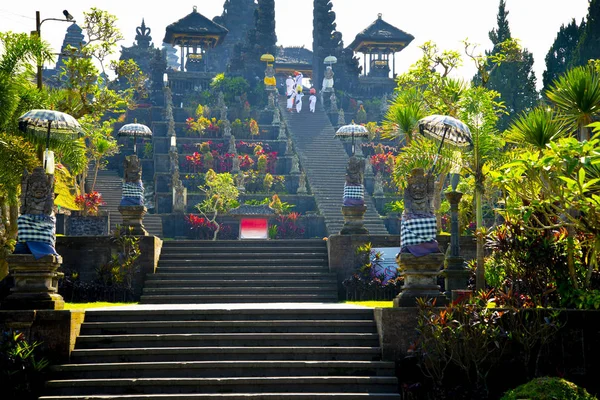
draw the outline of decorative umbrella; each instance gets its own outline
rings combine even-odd
[[[118,134],[119,137],[127,136],[128,137],[134,137],[134,154],[136,154],[136,141],[137,137],[152,137],[152,132],[148,126],[136,122],[124,125],[119,129]]]
[[[73,116],[59,111],[40,109],[31,110],[19,117],[18,122],[19,129],[27,135],[34,137],[45,137],[46,141],[44,163],[44,169],[46,166],[46,161],[49,155],[49,144],[51,136],[57,140],[62,140],[66,141],[76,139],[78,135],[82,130],[81,126]]]
[[[328,64],[330,67],[333,64],[337,63],[337,58],[334,56],[328,56],[324,58],[324,64]]]
[[[344,125],[339,128],[334,136],[335,137],[341,137],[343,138],[348,137],[352,137],[352,156],[355,152],[355,147],[354,140],[355,136],[358,137],[368,137],[368,131],[365,126],[355,124],[353,120],[352,123],[348,125]]]
[[[424,135],[440,141],[437,153],[430,171],[432,171],[438,159],[442,147],[445,142],[450,145],[457,147],[467,147],[472,146],[472,137],[468,126],[458,119],[449,116],[439,115],[430,115],[418,121],[419,132]]]

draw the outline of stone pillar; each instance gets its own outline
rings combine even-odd
[[[131,226],[132,230],[130,234],[135,235],[148,236],[148,232],[145,230],[143,223],[143,219],[147,211],[146,206],[137,206],[119,206],[118,209],[122,217],[123,221],[122,227],[126,229]]]
[[[463,290],[467,288],[469,272],[464,263],[464,258],[460,256],[460,248],[459,241],[460,237],[458,215],[458,205],[463,194],[461,192],[454,191],[450,192],[446,192],[445,195],[450,204],[451,218],[451,229],[450,254],[446,259],[446,267],[442,273],[445,278],[445,293],[450,298],[453,290]]]
[[[419,257],[414,256],[410,253],[402,253],[397,257],[397,262],[401,270],[400,275],[404,277],[404,285],[401,293],[394,299],[393,303],[394,307],[415,307],[417,298],[435,299],[438,306],[442,306],[446,304],[447,300],[443,293],[440,292],[440,288],[437,284],[437,277],[440,273],[439,270],[443,263],[445,258],[444,253],[434,253]]]
[[[6,256],[10,272],[14,279],[16,285],[11,289],[11,293],[2,303],[0,308],[10,310],[27,310],[42,309],[59,310],[64,309],[64,300],[58,293],[58,280],[63,274],[56,271],[62,263],[62,257],[55,255],[47,255],[37,259],[31,254],[14,254]]]
[[[344,224],[340,232],[341,236],[342,235],[369,234],[367,229],[364,225],[364,215],[366,211],[367,207],[363,205],[364,206],[342,206],[341,210],[343,215],[344,220]]]

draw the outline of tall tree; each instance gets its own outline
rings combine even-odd
[[[583,21],[579,26],[574,19],[567,25],[562,25],[553,44],[547,54],[545,59],[546,65],[546,69],[543,73],[543,88],[542,92],[546,92],[552,83],[572,65],[574,61],[573,59],[581,33],[586,25]]]
[[[588,10],[585,26],[582,31],[573,60],[572,66],[583,65],[587,64],[589,59],[600,59],[600,0],[590,0]]]
[[[498,128],[501,132],[508,127],[512,119],[522,112],[531,109],[537,104],[539,97],[536,88],[536,78],[533,69],[533,55],[525,49],[521,49],[520,54],[499,64],[490,73],[486,87],[499,93],[505,105],[507,114],[503,115],[498,122]],[[487,55],[492,57],[503,51],[506,42],[512,39],[507,17],[509,13],[506,9],[506,0],[500,0],[497,18],[498,27],[489,32],[489,37],[495,47]],[[473,79],[478,85],[481,81],[481,75],[479,74]]]

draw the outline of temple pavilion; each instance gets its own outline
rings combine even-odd
[[[203,60],[209,54],[209,50],[220,44],[228,33],[226,28],[210,20],[198,12],[195,5],[192,12],[178,21],[167,26],[165,36],[163,42],[180,48],[181,71],[207,72],[206,66],[209,64]]]
[[[363,54],[363,75],[360,79],[362,87],[368,87],[375,89],[385,90],[389,85],[393,90],[394,84],[393,79],[396,75],[390,76],[390,72],[395,70],[395,55],[411,43],[414,38],[411,34],[405,32],[393,26],[382,19],[382,15],[380,12],[377,19],[365,29],[356,36],[354,40],[349,46],[352,51]]]

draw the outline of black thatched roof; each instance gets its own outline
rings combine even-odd
[[[412,35],[401,30],[384,21],[381,14],[378,14],[378,19],[374,21],[371,25],[357,35],[349,47],[356,52],[362,52],[367,48],[387,47],[396,51],[400,51],[410,43],[414,38]]]
[[[211,37],[215,39],[216,41],[215,45],[220,43],[228,32],[226,28],[216,23],[197,12],[195,5],[193,11],[193,12],[181,19],[167,26],[165,37],[162,41],[172,45],[178,42],[178,38],[185,38],[186,41]]]
[[[275,215],[275,211],[266,204],[260,205],[253,205],[243,204],[238,207],[229,211],[228,214],[232,216],[260,216],[264,217],[273,216]]]
[[[303,47],[280,47],[278,54],[276,58],[276,64],[312,64],[313,60],[313,52],[310,50]]]

